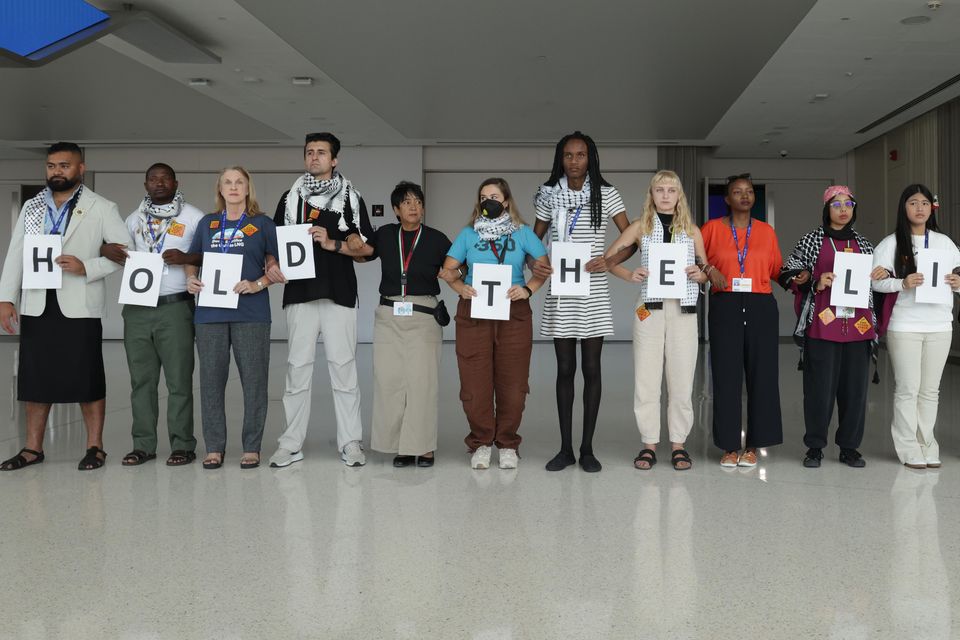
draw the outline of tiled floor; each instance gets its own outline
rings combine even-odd
[[[4,585],[0,602],[1,638],[477,638],[957,638],[960,565],[960,440],[956,432],[960,395],[959,371],[949,364],[944,378],[939,426],[944,465],[940,471],[909,471],[895,460],[889,433],[892,376],[883,357],[881,385],[871,387],[864,470],[841,466],[832,447],[820,470],[802,469],[801,385],[793,346],[781,346],[781,384],[787,444],[768,451],[756,470],[722,470],[709,436],[710,396],[700,371],[696,388],[697,425],[688,445],[696,464],[690,472],[673,472],[665,458],[649,473],[631,467],[639,445],[632,409],[633,375],[630,343],[609,343],[604,352],[604,392],[595,451],[606,468],[595,476],[573,468],[554,474],[542,469],[558,445],[553,387],[555,363],[551,344],[536,345],[519,471],[470,471],[462,439],[465,434],[453,345],[444,345],[439,460],[433,469],[393,469],[390,457],[369,452],[366,468],[348,469],[336,458],[331,396],[325,367],[316,370],[312,424],[304,461],[287,469],[239,470],[239,430],[232,431],[226,469],[166,468],[161,459],[133,469],[119,465],[129,448],[129,384],[121,343],[104,345],[108,373],[107,468],[92,473],[75,470],[83,448],[83,427],[77,407],[56,409],[46,443],[47,463],[0,477],[0,559]],[[283,419],[281,401],[286,344],[273,345],[265,457],[272,453]],[[0,456],[13,455],[22,443],[23,414],[6,393],[0,409],[13,418],[0,429]],[[365,426],[371,414],[371,346],[359,350]],[[3,385],[12,383],[13,341],[0,343]],[[239,400],[240,386],[234,374],[228,397]],[[238,403],[232,403],[231,425],[239,421]]]

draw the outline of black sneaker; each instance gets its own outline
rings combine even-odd
[[[602,466],[598,459],[592,454],[581,454],[579,462],[583,471],[590,473],[595,473],[601,471]]]
[[[575,464],[576,460],[572,452],[561,451],[557,454],[545,466],[546,470],[551,471],[559,471],[564,469],[568,466]]]
[[[839,457],[840,462],[844,463],[853,468],[861,468],[865,467],[865,461],[860,453],[855,449],[844,449],[841,449]]]
[[[821,465],[821,461],[823,457],[822,449],[818,448],[809,448],[805,455],[803,462],[803,466],[807,468],[819,468]]]

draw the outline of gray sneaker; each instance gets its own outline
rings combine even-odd
[[[351,441],[344,446],[340,457],[346,466],[353,467],[363,466],[366,461],[360,441]]]
[[[287,467],[293,463],[305,459],[301,451],[292,452],[280,446],[270,459],[270,467],[277,468]]]

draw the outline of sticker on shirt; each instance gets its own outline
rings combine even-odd
[[[217,231],[212,237],[210,243],[211,249],[222,249],[224,242],[223,236],[226,235],[228,241],[230,241],[230,248],[239,247],[244,247],[244,237],[243,233],[236,233],[234,229],[227,229],[225,234],[224,231]]]
[[[636,314],[638,318],[641,322],[645,320],[651,316],[651,311],[646,308],[645,304],[641,304],[636,310]]]
[[[856,309],[852,307],[838,306],[836,308],[836,317],[842,319],[852,319],[856,314]]]
[[[185,225],[177,222],[172,222],[167,231],[170,235],[182,238],[185,230]]]
[[[864,334],[872,328],[871,324],[865,317],[861,317],[854,325],[855,327],[860,333],[862,335]]]
[[[752,292],[752,278],[732,278],[732,292],[741,292],[748,293]]]
[[[308,216],[308,220],[312,220],[311,221],[315,220],[319,217],[319,213],[320,213],[318,209],[312,208]]]
[[[843,252],[848,253],[853,253],[853,248],[849,246],[848,246],[843,249]]]
[[[393,307],[393,316],[413,316],[413,307],[412,303],[408,302],[394,302]]]
[[[242,233],[247,236],[252,236],[259,230],[256,226],[251,223],[241,229]]]
[[[821,311],[818,315],[821,321],[824,325],[828,325],[834,321],[836,317],[832,310],[828,307]]]
[[[220,220],[214,220],[210,222],[209,228],[212,229],[219,229],[220,224]]]

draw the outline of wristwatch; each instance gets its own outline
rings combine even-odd
[[[339,253],[343,244],[341,240],[340,241],[339,239],[334,241],[334,253]]]

